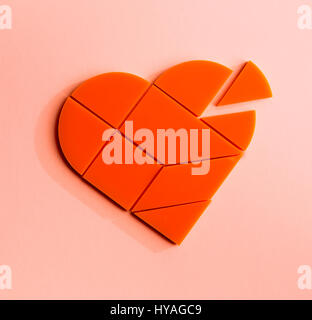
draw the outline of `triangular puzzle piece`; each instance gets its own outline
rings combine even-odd
[[[200,201],[213,198],[212,197],[235,166],[241,156],[235,156],[211,160],[203,161],[200,163],[202,167],[209,169],[209,172],[205,174],[195,175],[192,174],[193,163],[168,166],[163,167],[160,172],[142,196],[134,206],[133,211],[139,211],[156,208]]]
[[[263,73],[261,71],[253,62],[249,61],[245,65],[242,70],[234,81],[221,100],[216,104],[219,106],[237,103],[255,100],[261,99],[268,98],[272,97],[272,92],[269,84]]]
[[[223,157],[235,156],[241,154],[241,151],[235,146],[230,142],[225,139],[217,132],[211,127],[210,130],[210,159],[213,159]]]
[[[214,62],[208,61],[194,60],[196,61],[190,61],[179,64],[167,70],[158,77],[155,82],[155,85],[179,102],[198,116],[200,115],[215,96],[232,72],[232,70],[220,64]]]
[[[157,137],[157,133],[160,128],[166,130],[171,129],[178,130],[183,127],[190,134],[190,129],[209,129],[209,126],[194,116],[184,108],[156,87],[152,85],[149,90],[138,104],[135,109],[128,118],[127,121],[133,121],[133,126],[134,132],[146,128],[152,131],[155,137]],[[233,145],[212,129],[210,127],[210,158],[215,158],[227,156],[231,156],[239,154],[240,150]],[[164,152],[163,157],[158,157],[157,152],[157,138],[154,144],[154,156],[162,163],[167,164],[166,159],[166,155]],[[120,131],[126,135],[129,140],[134,138],[127,136],[126,127],[126,123],[121,127]],[[176,159],[178,159],[180,152],[179,143],[177,143],[176,154]],[[200,160],[203,158],[194,159],[190,159],[190,154],[188,161],[193,160]],[[199,141],[199,150],[203,142]],[[165,152],[168,153],[168,146]]]
[[[205,202],[200,202],[180,205],[169,207],[150,210],[146,211],[136,212],[133,213],[139,218],[176,244],[181,244],[184,239],[202,214],[208,205],[210,201],[203,201]]]
[[[103,152],[100,152],[94,160],[82,177],[111,199],[127,210],[129,210],[156,175],[160,169],[161,165],[152,160],[153,164],[149,163],[139,164],[134,162],[133,164],[126,164],[124,159],[122,160],[122,164],[112,163],[107,165],[103,160]],[[113,139],[121,139],[123,147],[129,151],[127,152],[135,152],[135,146],[130,142],[118,133],[113,136]],[[109,143],[104,146],[108,147]],[[107,148],[108,152],[111,148]]]
[[[251,111],[241,112],[229,114],[208,117],[202,118],[202,120],[233,143],[242,150],[246,150],[252,138],[254,132],[255,126],[255,120],[256,118],[254,109]]]

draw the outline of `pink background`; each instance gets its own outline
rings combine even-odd
[[[260,0],[130,0],[64,0],[8,0],[0,4],[10,4],[13,10],[13,30],[0,30],[0,94],[1,100],[0,137],[2,149],[1,200],[0,264],[10,265],[13,273],[13,290],[0,292],[0,298],[188,298],[206,299],[213,298],[312,298],[312,291],[300,291],[297,286],[297,268],[303,264],[312,265],[312,203],[311,198],[312,164],[311,133],[312,103],[312,31],[302,31],[297,28],[297,7],[310,1]],[[181,246],[174,246],[83,183],[64,163],[57,150],[54,133],[56,117],[64,99],[78,83],[96,74],[112,71],[132,72],[152,81],[159,72],[172,65],[189,59],[205,59],[219,62],[237,70],[243,61],[251,59],[262,69],[270,81],[274,95],[274,99],[217,109],[212,106],[206,114],[239,111],[253,107],[257,109],[257,124],[254,139],[248,151],[214,198],[206,212]]]

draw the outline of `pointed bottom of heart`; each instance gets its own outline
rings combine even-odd
[[[181,244],[184,239],[207,207],[210,201],[202,201],[200,202],[192,203],[173,206],[137,212],[132,213],[135,215],[167,238],[173,242],[177,244]]]

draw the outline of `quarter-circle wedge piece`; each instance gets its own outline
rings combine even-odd
[[[219,133],[230,141],[241,150],[246,150],[252,138],[255,128],[256,114],[254,110],[250,110],[252,111],[241,112],[221,115],[202,118],[202,120]]]
[[[272,97],[272,92],[269,84],[266,78],[262,72],[253,62],[249,61],[245,65],[230,87],[226,92],[222,98],[217,104],[219,106],[227,105],[249,101],[263,99]]]
[[[72,93],[72,97],[78,101],[113,127],[117,128],[123,121],[131,110],[144,94],[150,85],[150,83],[144,79],[132,74],[120,72],[112,72],[96,76],[84,82]]]
[[[158,77],[154,83],[154,84],[192,112],[198,116],[202,113],[215,96],[232,72],[232,70],[220,64],[211,61],[195,60],[194,61],[190,61],[179,64],[167,70]]]
[[[104,122],[79,104],[71,98],[67,98],[67,99],[63,106],[59,117],[58,126],[58,138],[61,149],[64,156],[72,168],[81,175],[83,173],[99,151],[103,145],[102,136],[103,132],[110,127]]]

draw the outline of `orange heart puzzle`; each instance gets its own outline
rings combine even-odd
[[[202,113],[231,79],[232,70],[218,63],[207,61],[189,61],[177,65],[165,71],[152,83],[132,74],[116,72],[102,74],[85,81],[68,97],[61,110],[58,125],[58,139],[63,154],[71,168],[85,180],[121,207],[139,218],[174,243],[180,244],[206,208],[214,195],[239,160],[251,141],[255,126],[255,110],[200,118]],[[167,158],[161,159],[143,150],[138,141],[127,134],[126,125],[128,121],[132,122],[134,132],[146,128],[156,135],[158,129],[171,129],[178,130],[183,128],[188,132],[194,129],[210,129],[210,153],[207,159],[198,158],[198,164],[210,161],[208,174],[193,175],[190,169],[197,165],[189,157],[186,162],[168,163]],[[221,106],[271,97],[272,93],[268,82],[263,74],[255,64],[249,61],[242,68],[225,90],[216,105]],[[117,137],[124,147],[134,153],[139,147],[149,161],[141,163],[112,163],[108,164],[103,161],[102,152]],[[103,140],[103,132],[111,128],[114,133],[109,141]]]

